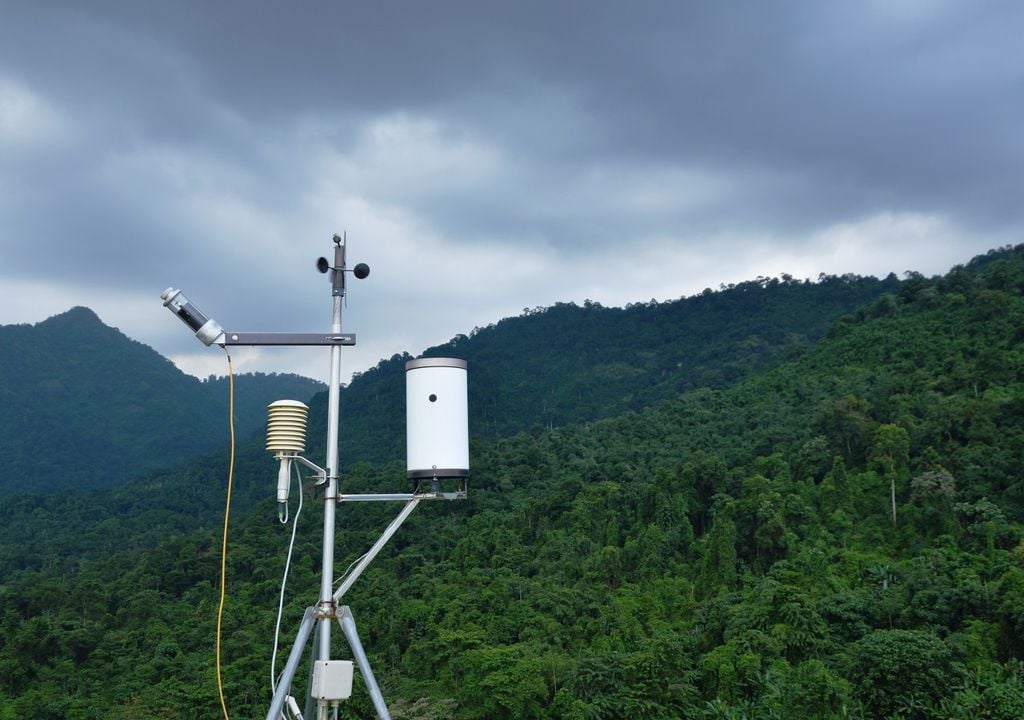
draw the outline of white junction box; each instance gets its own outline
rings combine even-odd
[[[320,660],[315,663],[313,672],[311,692],[312,696],[319,700],[334,701],[347,699],[351,696],[353,681],[353,662],[342,660]]]

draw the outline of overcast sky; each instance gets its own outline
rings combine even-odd
[[[1024,170],[1024,3],[927,0],[834,2],[440,2],[0,1],[0,324],[33,322],[81,304],[196,375],[225,373],[223,352],[202,346],[160,305],[159,292],[173,284],[230,331],[320,331],[331,324],[330,286],[313,268],[317,256],[329,254],[332,234],[348,231],[350,263],[367,262],[372,275],[351,287],[344,329],[358,334],[359,346],[343,354],[346,373],[398,352],[411,353],[532,307],[590,299],[609,305],[671,299],[762,275],[940,273],[994,246],[1022,242]],[[326,380],[326,350],[234,350],[239,370],[293,371]]]

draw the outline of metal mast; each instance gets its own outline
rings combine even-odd
[[[329,621],[336,616],[336,604],[333,598],[333,580],[335,523],[339,476],[339,442],[341,346],[331,346],[328,410],[328,427],[326,457],[327,485],[324,500],[323,550],[321,584],[318,604],[319,640],[318,659],[330,659],[331,626]],[[342,331],[342,311],[345,294],[345,245],[338,236],[334,235],[334,260],[332,284],[332,300],[333,308],[331,333],[340,335]]]
[[[318,466],[291,449],[277,450],[276,457],[282,461],[282,478],[293,460],[313,470],[325,489],[321,583],[317,603],[307,608],[269,707],[266,720],[283,720],[287,703],[290,717],[303,718],[289,693],[305,647],[315,629],[316,638],[305,713],[325,720],[329,708],[350,697],[353,662],[331,660],[331,620],[338,620],[380,720],[391,718],[360,640],[350,608],[337,604],[421,500],[455,500],[467,498],[468,446],[465,410],[465,361],[453,359],[420,360],[407,362],[407,374],[414,369],[421,376],[417,383],[436,382],[446,400],[439,403],[437,394],[429,393],[430,412],[417,414],[417,448],[436,447],[441,450],[409,461],[407,474],[414,484],[413,493],[377,494],[342,494],[339,489],[339,435],[341,360],[341,347],[355,345],[355,335],[342,333],[342,314],[346,292],[346,245],[344,239],[334,234],[334,264],[320,257],[316,266],[321,273],[332,273],[332,320],[330,333],[304,333],[228,332],[196,308],[182,292],[170,287],[161,295],[165,306],[177,315],[206,346],[329,346],[331,350],[328,396],[328,421],[325,469]],[[337,591],[333,590],[336,514],[338,503],[361,501],[404,501],[406,505],[354,567]],[[437,427],[450,421],[456,429],[453,442],[437,432]],[[359,279],[369,276],[369,267],[361,262],[350,271]],[[456,488],[445,492],[441,486],[441,480],[456,481]],[[457,378],[452,385],[451,370]]]

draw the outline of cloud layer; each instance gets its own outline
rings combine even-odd
[[[223,373],[223,357],[198,345],[159,307],[158,292],[173,283],[227,327],[240,330],[314,330],[330,323],[329,287],[312,269],[334,232],[349,231],[351,260],[370,263],[371,277],[352,287],[345,329],[359,333],[360,345],[346,355],[346,369],[358,371],[395,352],[414,352],[528,307],[590,298],[608,304],[671,298],[765,274],[939,272],[993,246],[1020,241],[1024,56],[1018,51],[1024,8],[1013,2],[723,3],[250,3],[8,2],[0,33],[0,322],[35,322],[77,303],[93,307],[105,321],[152,345],[194,374]],[[310,351],[255,350],[236,354],[243,369],[293,370],[323,378],[327,360]]]

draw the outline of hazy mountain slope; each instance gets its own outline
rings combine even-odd
[[[880,280],[849,275],[840,277],[824,276],[816,283],[785,279],[760,279],[666,303],[639,303],[622,308],[607,308],[588,302],[582,308],[570,303],[532,310],[426,350],[424,356],[455,356],[469,361],[470,425],[476,437],[509,435],[537,424],[550,427],[605,418],[640,409],[698,387],[723,388],[741,378],[766,369],[813,344],[837,318],[867,304],[885,292],[897,292],[901,283],[893,276]],[[356,378],[344,392],[345,442],[343,461],[383,461],[404,458],[404,364],[409,356],[395,356]]]
[[[454,355],[470,359],[471,429],[474,438],[550,422],[557,403],[567,407],[565,415],[588,422],[622,410],[624,396],[632,408],[678,395],[682,387],[707,383],[716,388],[802,352],[843,313],[900,286],[899,281],[848,276],[822,278],[818,284],[785,280],[759,280],[669,303],[636,304],[624,309],[562,304],[506,320],[425,352],[429,355]],[[206,455],[198,443],[186,449],[197,459],[175,469],[145,475],[138,471],[121,487],[68,497],[23,497],[10,499],[6,526],[0,527],[0,573],[29,568],[62,572],[96,553],[107,553],[113,523],[124,550],[147,547],[155,539],[188,527],[215,524],[221,510],[228,455],[223,448]],[[355,378],[342,395],[341,459],[345,466],[372,458],[404,459],[404,360],[398,356]],[[263,405],[245,401],[241,377],[235,415],[240,429],[235,506],[242,510],[270,494],[275,475],[260,438],[245,440],[245,430],[265,421]],[[192,392],[203,405],[191,411],[223,436],[227,391],[225,380],[201,382],[199,390],[218,388],[213,398],[200,396],[193,379],[182,375],[160,357],[153,363],[161,374],[169,369],[182,394]],[[326,392],[312,398],[307,456],[322,463],[326,433]],[[89,311],[81,310],[88,326],[116,347],[127,346],[153,362],[151,351],[104,326]],[[102,524],[95,521],[110,514],[116,508],[116,517]],[[46,539],[22,545],[26,536]],[[579,396],[589,400],[570,405]]]
[[[222,445],[227,441],[227,392],[223,382],[202,382],[179,371],[173,364],[148,347],[103,324],[93,311],[79,307],[34,325],[0,326],[0,455],[4,456],[6,469],[0,476],[0,494],[34,491],[44,492],[120,484],[153,468],[169,467]],[[244,436],[262,424],[265,404],[284,395],[308,398],[324,386],[305,377],[260,375],[237,378],[237,431]]]
[[[624,309],[562,304],[509,319],[426,351],[427,356],[450,354],[470,360],[471,419],[474,436],[508,434],[538,423],[550,426],[601,418],[649,405],[696,386],[720,387],[778,362],[785,355],[812,343],[835,318],[899,286],[897,279],[825,278],[819,283],[761,280],[669,303],[637,304]],[[216,448],[227,439],[227,391],[225,379],[200,381],[182,373],[151,349],[104,325],[90,309],[77,308],[37,324],[0,327],[0,449],[18,471],[0,475],[0,493],[43,492],[121,484],[150,469],[168,467]],[[404,456],[404,357],[394,357],[356,378],[344,393],[343,462],[396,460]],[[236,428],[242,437],[264,424],[266,403],[285,396],[305,400],[323,385],[295,376],[239,376],[236,389]],[[314,416],[323,415],[326,395],[314,400]]]

